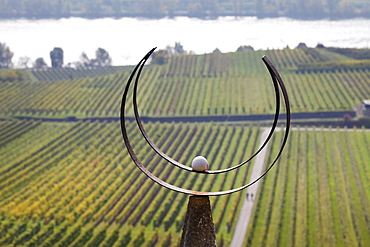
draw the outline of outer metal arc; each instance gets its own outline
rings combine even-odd
[[[277,161],[281,154],[287,142],[288,137],[290,128],[290,119],[291,121],[290,114],[290,104],[288,94],[283,81],[278,72],[269,59],[265,56],[263,56],[262,60],[266,65],[269,71],[271,76],[274,80],[274,77],[278,82],[283,95],[286,112],[286,124],[284,137],[279,151],[274,161],[273,162],[265,171],[260,177],[255,180],[255,182],[257,181],[267,174],[267,173],[274,165]]]
[[[244,165],[249,162],[260,153],[267,144],[271,138],[276,128],[279,116],[280,106],[280,101],[279,86],[274,76],[272,79],[274,86],[276,102],[276,106],[273,124],[271,129],[266,139],[263,144],[250,158],[243,162],[235,166],[229,168],[217,170],[208,170],[205,172],[199,172],[194,170],[189,166],[182,164],[177,161],[173,159],[158,148],[155,144],[150,138],[146,132],[144,128],[138,111],[137,100],[137,89],[140,76],[146,60],[141,64],[141,65],[137,74],[134,85],[133,98],[133,102],[135,118],[139,128],[143,136],[147,142],[157,154],[170,163],[182,169],[189,171],[201,173],[216,174],[227,172],[238,168]]]
[[[154,175],[144,167],[138,158],[133,150],[128,137],[125,125],[125,104],[130,84],[138,68],[143,66],[154,49],[152,49],[139,63],[135,68],[130,77],[125,89],[122,97],[121,112],[121,128],[124,141],[127,149],[132,159],[139,169],[151,179],[155,182],[162,186],[177,192],[193,195],[199,195],[216,196],[230,194],[244,189],[252,185],[261,179],[273,166],[277,161],[280,156],[285,145],[286,144],[289,131],[290,123],[290,112],[289,105],[290,107],[288,96],[283,82],[280,76],[275,68],[269,60],[265,57],[263,57],[263,60],[267,66],[273,80],[273,81],[277,81],[281,88],[283,95],[285,103],[286,109],[286,129],[284,138],[280,150],[272,164],[271,164],[261,176],[252,182],[241,187],[229,190],[216,192],[205,192],[189,190],[178,187],[165,182]]]

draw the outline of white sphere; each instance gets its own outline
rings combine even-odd
[[[196,171],[204,171],[208,170],[209,166],[208,161],[202,156],[198,156],[194,158],[191,165],[192,169]]]

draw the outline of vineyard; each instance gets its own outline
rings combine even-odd
[[[29,71],[35,79],[35,80],[48,82],[49,81],[55,81],[75,79],[108,75],[124,70],[129,70],[130,66],[125,67],[121,66],[111,66],[107,67],[100,67],[82,68],[78,69],[68,68],[60,68],[38,69],[33,69]]]
[[[293,131],[289,147],[285,151],[276,168],[272,170],[264,180],[257,197],[253,216],[246,239],[247,246],[368,246],[370,242],[370,171],[369,167],[370,161],[369,145],[370,141],[370,131],[351,129],[346,130],[317,128],[315,129]],[[275,147],[271,152],[276,152]]]
[[[103,246],[120,246],[122,241],[128,241],[124,236],[130,236],[130,246],[143,235],[149,245],[153,240],[159,245],[166,242],[166,246],[174,246],[178,243],[186,208],[188,196],[170,191],[152,183],[134,166],[126,152],[121,137],[118,123],[92,122],[62,123],[46,123],[26,121],[2,121],[1,128],[7,135],[1,135],[0,222],[0,245],[57,246],[80,246],[84,244],[96,247],[98,237]],[[155,140],[166,152],[185,164],[190,164],[195,155],[204,154],[211,162],[214,170],[245,160],[256,150],[260,132],[258,128],[247,126],[231,126],[207,124],[168,124],[152,123],[147,125],[147,130]],[[189,174],[160,161],[145,145],[133,123],[128,126],[139,155],[152,172],[161,178],[176,185],[197,190],[225,190],[243,185],[247,181],[250,166],[246,166],[238,172],[232,172],[219,176],[205,176],[201,174]],[[221,242],[229,243],[244,193],[237,193],[233,195],[213,198],[214,220]]]
[[[1,122],[0,178],[0,246],[178,246],[188,196],[167,190],[149,180],[134,166],[126,152],[120,135],[118,123],[95,122],[53,123],[30,121],[9,120]],[[368,148],[370,133],[364,130],[324,131],[319,128],[314,131],[308,130],[293,131],[289,144],[278,164],[264,180],[256,199],[256,205],[249,232],[246,237],[249,244],[255,246],[299,246],[303,245],[318,246],[333,242],[337,246],[366,246],[369,242],[370,199],[369,184],[370,171],[368,166],[370,159]],[[251,155],[259,143],[260,128],[246,125],[157,123],[146,123],[147,132],[163,150],[184,164],[189,164],[195,155],[202,154],[209,160],[213,169],[217,169],[238,163]],[[183,172],[161,161],[144,142],[133,122],[128,125],[135,149],[142,160],[154,174],[169,182],[182,187],[209,191],[224,190],[240,186],[248,181],[250,170],[249,164],[240,170],[217,176],[205,176]],[[232,195],[210,198],[219,246],[227,246],[230,242],[245,193],[237,193]],[[274,137],[269,161],[273,158],[281,138],[281,133]]]
[[[161,246],[178,246],[189,196],[167,190],[152,182],[135,167],[124,146],[118,121],[93,120],[100,117],[118,117],[123,89],[133,66],[79,70],[67,69],[52,69],[33,71],[23,71],[25,80],[1,82],[0,93],[0,246]],[[353,106],[370,97],[370,71],[368,50],[359,50],[316,48],[294,49],[287,48],[282,50],[255,51],[172,56],[168,64],[145,66],[138,89],[138,105],[142,116],[176,117],[182,116],[250,115],[274,112],[274,90],[267,70],[260,59],[266,54],[282,75],[290,97],[292,112],[318,112],[352,110]],[[311,128],[292,129],[287,145],[277,164],[261,182],[245,239],[245,246],[370,246],[370,155],[369,151],[370,133],[368,129],[325,129],[318,126]],[[212,170],[226,168],[247,160],[258,148],[263,127],[245,122],[225,123],[145,122],[145,128],[153,141],[166,153],[183,164],[189,164],[196,155],[206,156]],[[226,190],[246,184],[249,180],[253,162],[233,171],[215,176],[185,172],[161,160],[147,145],[134,122],[128,122],[127,129],[133,148],[142,162],[153,174],[174,185],[188,189],[210,191]],[[245,196],[245,191],[224,196],[210,198],[216,230],[218,246],[229,246]],[[277,132],[272,138],[264,165],[271,164],[281,143],[283,132]],[[40,120],[16,120],[15,116],[30,116]],[[133,114],[129,103],[126,113]]]
[[[138,101],[142,115],[153,116],[229,115],[264,114],[274,112],[274,100],[273,87],[267,70],[260,59],[266,54],[282,74],[290,96],[292,112],[318,112],[352,110],[354,106],[370,96],[369,78],[370,74],[369,60],[358,60],[323,48],[293,49],[286,48],[282,50],[252,51],[222,54],[218,53],[199,55],[185,55],[171,57],[170,62],[162,66],[154,65],[145,68],[140,82]],[[78,71],[69,69],[38,71],[33,74],[38,80],[4,83],[0,89],[0,116],[19,116],[64,117],[68,116],[87,117],[117,117],[121,95],[131,69],[123,67],[119,69],[82,70]],[[324,65],[323,70],[317,69]],[[118,70],[114,74],[111,70]]]

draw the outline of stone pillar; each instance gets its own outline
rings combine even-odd
[[[214,225],[212,217],[212,212],[208,196],[190,196],[189,199],[187,212],[185,217],[182,235],[180,243],[180,247],[216,247],[216,237]]]

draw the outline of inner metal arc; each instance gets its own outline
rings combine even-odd
[[[143,136],[147,142],[157,154],[167,161],[176,166],[180,168],[188,171],[197,172],[190,167],[180,163],[172,158],[166,154],[157,146],[155,144],[150,138],[146,132],[144,128],[138,111],[137,100],[137,91],[138,83],[140,78],[141,72],[145,64],[146,59],[141,65],[135,80],[134,86],[133,97],[133,102],[135,118],[139,128]],[[249,162],[260,153],[267,144],[271,138],[277,125],[278,120],[279,116],[280,106],[280,101],[279,86],[274,76],[271,75],[274,86],[276,102],[276,107],[273,124],[271,129],[266,139],[263,144],[250,158],[243,162],[235,166],[229,168],[217,170],[208,170],[205,172],[201,172],[199,173],[217,174],[227,172],[238,168],[244,165]],[[267,68],[269,66],[266,64]]]
[[[173,159],[162,151],[162,150],[158,148],[150,138],[144,128],[141,119],[139,115],[137,103],[137,89],[139,80],[141,73],[142,70],[145,64],[146,60],[144,60],[140,67],[134,83],[133,99],[133,103],[135,118],[139,128],[143,136],[147,142],[157,154],[161,156],[164,159],[174,165],[178,167],[189,171],[194,171],[191,167],[184,165]]]

